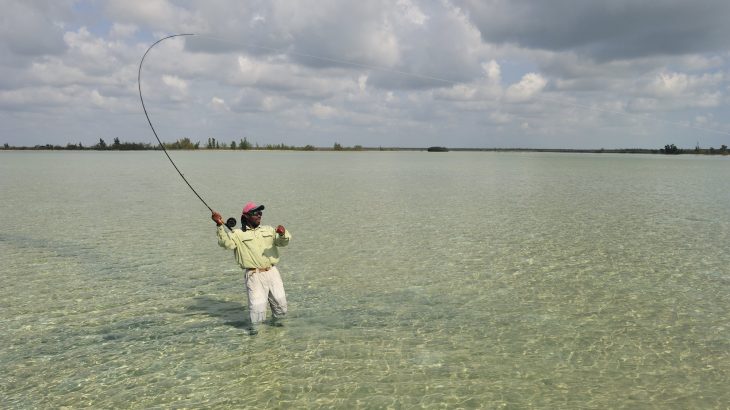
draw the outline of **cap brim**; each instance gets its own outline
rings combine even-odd
[[[257,206],[259,207],[253,208],[249,210],[244,213],[245,214],[253,212],[262,211],[266,208],[264,207],[266,206],[262,205]]]

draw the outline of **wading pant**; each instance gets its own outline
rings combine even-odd
[[[287,303],[282,280],[277,267],[273,266],[267,271],[260,271],[253,269],[248,269],[245,271],[246,283],[251,324],[255,326],[266,319],[267,302],[270,305],[274,319],[282,319],[287,314]]]

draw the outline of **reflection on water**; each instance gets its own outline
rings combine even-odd
[[[247,199],[265,203],[264,224],[284,224],[294,235],[291,245],[283,249],[281,266],[292,314],[284,327],[265,327],[257,337],[246,336],[247,312],[242,275],[229,252],[218,247],[208,212],[158,153],[17,153],[0,153],[0,253],[3,259],[0,307],[0,389],[3,408],[112,407],[480,407],[601,408],[612,407],[707,408],[727,406],[730,365],[730,257],[726,251],[730,238],[730,162],[725,158],[612,155],[454,153],[173,153],[176,161],[205,200],[226,216],[234,216]]]

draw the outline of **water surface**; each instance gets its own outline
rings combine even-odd
[[[294,236],[289,247],[282,249],[281,267],[292,316],[283,328],[266,327],[255,337],[246,335],[247,311],[242,275],[229,251],[218,248],[208,210],[185,185],[160,152],[4,152],[0,154],[0,394],[3,408],[114,407],[340,407],[412,407],[725,408],[730,401],[730,297],[730,159],[719,157],[592,154],[372,152],[172,152],[172,157],[204,199],[225,216],[236,216],[247,200],[265,203],[264,224],[284,224]]]

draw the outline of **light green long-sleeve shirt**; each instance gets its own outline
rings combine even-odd
[[[231,232],[227,232],[222,225],[217,228],[218,243],[221,247],[234,250],[236,261],[243,269],[256,268],[267,268],[278,264],[279,259],[278,246],[287,246],[291,237],[288,229],[283,236],[278,235],[273,227],[269,226],[260,226],[254,229],[247,229],[245,232],[240,229],[235,229]]]

